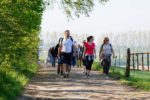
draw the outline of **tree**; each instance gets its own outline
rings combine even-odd
[[[58,5],[61,9],[63,9],[65,13],[67,16],[68,17],[72,18],[74,16],[80,17],[80,15],[84,15],[89,16],[89,13],[93,10],[94,4],[96,1],[92,0],[46,0],[45,3],[45,4],[50,5],[54,5],[54,4]],[[99,2],[102,4],[103,4],[108,1],[110,0],[96,0]]]

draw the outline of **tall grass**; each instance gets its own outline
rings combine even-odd
[[[132,70],[130,72],[130,77],[128,78],[125,77],[125,68],[115,67],[111,66],[110,71],[110,76],[116,78],[116,77],[124,84],[132,86],[138,89],[144,90],[146,91],[150,91],[150,72],[146,71],[142,71]],[[99,63],[100,62],[94,62],[93,67],[94,70],[100,70],[98,71],[102,72],[102,68]]]

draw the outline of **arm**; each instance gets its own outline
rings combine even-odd
[[[99,52],[99,58],[101,61],[102,57],[102,45]]]
[[[61,44],[58,48],[58,55],[56,56],[60,57],[62,46]]]
[[[94,47],[94,55],[96,59],[96,49]]]
[[[84,45],[83,50],[82,58],[86,57],[85,56],[86,47]]]
[[[115,53],[113,47],[112,50],[113,58],[115,58]]]

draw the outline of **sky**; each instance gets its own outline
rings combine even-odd
[[[46,9],[43,14],[43,17],[41,27],[41,32],[43,35],[47,32],[54,32],[54,31],[58,32],[62,32],[67,29],[68,29],[72,32],[70,33],[75,33],[79,34],[86,33],[94,35],[97,39],[101,34],[104,34],[110,32],[116,33],[119,32],[138,31],[149,31],[150,29],[150,4],[150,0],[109,0],[105,5],[99,4],[101,3],[96,3],[93,12],[90,13],[90,17],[80,16],[82,17],[78,18],[74,17],[74,20],[68,20],[66,16],[63,12],[63,10],[59,9],[56,5],[54,8],[48,7]]]

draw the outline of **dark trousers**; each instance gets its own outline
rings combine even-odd
[[[102,64],[103,68],[103,73],[107,75],[109,74],[109,70],[111,63],[110,57],[109,59],[104,59],[102,63],[104,64]]]
[[[54,55],[52,58],[52,67],[55,67],[55,61],[56,59]]]
[[[109,70],[110,66],[108,65],[109,66],[106,65],[104,66],[103,67],[103,73],[107,75],[109,74]]]
[[[89,56],[85,56],[85,59],[86,65],[85,65],[87,70],[91,70],[92,65],[94,60],[94,56],[92,55],[87,55]]]

